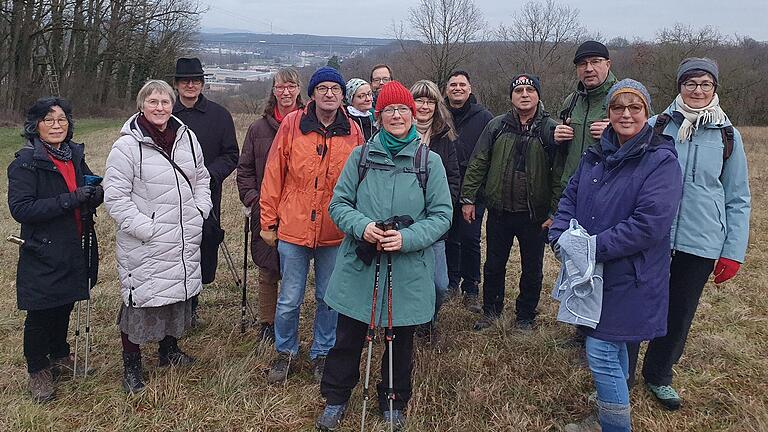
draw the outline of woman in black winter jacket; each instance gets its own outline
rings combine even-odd
[[[34,399],[40,402],[51,400],[54,395],[53,378],[63,373],[74,372],[74,358],[66,341],[70,316],[75,302],[89,298],[88,284],[96,281],[98,255],[95,235],[89,236],[90,247],[87,253],[83,250],[84,231],[92,232],[93,211],[103,200],[103,189],[99,186],[85,185],[84,176],[92,174],[85,161],[83,145],[71,142],[74,126],[69,103],[63,99],[51,97],[39,99],[28,111],[22,134],[28,141],[8,167],[8,202],[11,216],[20,223],[23,243],[20,247],[16,281],[18,308],[27,312],[24,328],[23,348],[29,374],[29,389]],[[87,259],[92,263],[88,275]]]
[[[440,156],[445,169],[453,205],[457,205],[459,196],[459,188],[461,180],[456,150],[459,139],[452,122],[452,118],[436,84],[428,80],[420,80],[413,85],[410,90],[414,98],[416,110],[414,117],[416,121],[416,128],[423,143]],[[434,344],[440,343],[436,328],[437,316],[440,308],[446,297],[449,282],[445,248],[446,233],[440,240],[433,245],[435,257],[435,281],[436,299],[435,312],[432,322],[421,326],[417,331],[417,335],[430,337],[429,341]]]

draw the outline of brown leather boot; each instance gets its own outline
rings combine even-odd
[[[28,387],[33,399],[37,402],[41,403],[50,401],[54,399],[54,390],[52,373],[50,367],[37,372],[31,373],[29,375],[29,380]]]

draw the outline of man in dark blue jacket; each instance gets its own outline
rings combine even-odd
[[[471,311],[480,313],[482,309],[478,300],[480,275],[480,246],[481,226],[485,208],[483,202],[476,202],[475,207],[476,220],[468,224],[463,218],[460,205],[455,207],[452,224],[446,243],[446,254],[449,278],[449,293],[455,293],[460,286],[465,295],[464,304]],[[453,119],[454,125],[459,135],[459,144],[456,150],[461,178],[463,179],[471,156],[481,133],[493,116],[489,110],[477,103],[472,91],[469,73],[458,70],[452,73],[445,88],[446,100]]]

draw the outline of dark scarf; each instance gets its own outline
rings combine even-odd
[[[65,162],[72,160],[72,151],[69,142],[65,141],[61,143],[58,149],[53,147],[48,143],[38,138],[38,140],[42,143],[44,147],[51,156],[58,160]]]
[[[149,136],[155,144],[163,150],[166,154],[170,155],[175,140],[178,127],[175,123],[169,120],[164,131],[161,131],[154,125],[141,113],[138,117],[138,124],[143,132]]]

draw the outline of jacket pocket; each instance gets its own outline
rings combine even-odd
[[[700,138],[701,142],[697,142],[695,137],[693,142],[694,146],[693,153],[694,161],[692,171],[692,179],[694,183],[711,187],[719,187],[720,183],[719,179],[723,165],[723,145],[720,140],[720,136],[718,132],[718,141],[715,142],[705,141],[705,135]]]
[[[634,262],[637,258],[637,254],[631,256],[605,262],[603,269],[603,275],[604,289],[607,291],[623,291],[634,288],[637,284],[637,278],[636,267]]]

